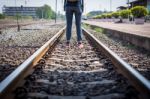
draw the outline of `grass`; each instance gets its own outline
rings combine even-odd
[[[124,46],[130,49],[136,49],[137,47],[135,45],[128,43],[125,45]]]
[[[88,28],[93,30],[97,32],[98,33],[104,33],[104,29],[97,27],[93,27],[93,29],[90,25],[86,24],[82,24],[82,25],[84,28]]]
[[[82,24],[82,27],[86,28],[90,28],[90,25],[86,24]]]
[[[104,29],[96,27],[95,26],[94,30],[99,33],[103,33],[104,31]]]

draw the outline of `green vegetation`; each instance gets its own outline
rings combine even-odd
[[[131,14],[131,10],[123,10],[121,11],[120,12],[120,16],[125,19],[128,18]]]
[[[102,11],[92,11],[86,14],[88,15],[85,15],[89,18],[99,15],[100,15],[105,12]]]
[[[22,16],[23,19],[33,19],[33,17],[31,16]]]
[[[15,19],[18,19],[16,18],[21,19],[21,15],[19,14],[18,13],[15,17]]]
[[[112,13],[107,13],[99,15],[93,17],[93,18],[98,19],[103,19],[107,18],[111,19],[112,17]]]
[[[123,18],[129,18],[127,17],[132,16],[136,18],[140,18],[144,17],[148,15],[150,15],[150,10],[148,13],[148,10],[143,6],[135,6],[137,7],[133,7],[132,9],[123,10],[115,12],[107,13],[109,12],[101,14],[100,14],[93,17],[94,19],[98,19],[113,18],[119,18],[121,16]]]
[[[106,17],[110,19],[112,18],[112,13],[108,13],[107,15],[106,13]]]
[[[88,24],[83,24],[81,25],[85,28],[90,28],[90,25]]]
[[[113,12],[112,15],[112,17],[117,18],[121,15],[120,14],[119,12]]]
[[[148,15],[150,15],[150,9],[148,12]]]
[[[141,18],[146,16],[147,14],[148,16],[148,10],[143,6],[135,6],[137,7],[133,7],[131,10],[132,15],[136,18]]]
[[[5,15],[4,15],[0,13],[0,19],[5,19]]]
[[[106,14],[102,14],[101,17],[102,18],[104,19],[108,16]]]
[[[102,15],[98,15],[93,17],[95,19],[99,19],[103,18]]]
[[[102,28],[96,27],[93,29],[98,33],[103,33],[104,30]]]
[[[104,31],[105,30],[99,27],[94,27],[96,26],[92,27],[91,25],[87,24],[83,24],[81,25],[85,28],[89,28],[92,29],[98,33],[103,33]]]
[[[128,48],[131,49],[136,49],[138,47],[130,43],[127,43],[124,45],[123,46]]]
[[[36,13],[39,18],[50,19],[54,19],[55,17],[55,13],[51,8],[50,6],[46,5],[42,6],[44,7],[39,8],[36,12]]]
[[[108,18],[111,19],[112,17],[117,18],[118,18],[120,14],[118,13],[120,12],[114,12],[110,13],[106,13],[98,15],[93,17],[95,19],[104,19]]]

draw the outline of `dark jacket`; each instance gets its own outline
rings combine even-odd
[[[80,0],[76,2],[70,2],[66,0],[64,0],[64,9],[65,11],[66,7],[81,7],[82,11],[84,10],[84,0]]]

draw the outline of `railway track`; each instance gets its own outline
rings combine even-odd
[[[22,27],[22,29],[20,32],[16,32],[16,29],[14,28],[6,30],[3,30],[3,32],[0,36],[1,40],[0,38],[0,82],[5,78],[13,71],[22,63],[31,55],[38,49],[43,45],[60,30],[63,26],[64,25],[60,23],[60,24],[49,23],[41,24],[43,23],[34,25],[36,24]]]
[[[126,99],[138,99],[136,98],[148,99],[150,96],[150,84],[148,80],[147,80],[136,71],[113,52],[110,50],[87,31],[83,29],[84,36],[85,36],[83,41],[84,45],[84,49],[78,49],[76,43],[75,37],[73,35],[73,39],[70,48],[65,48],[65,38],[63,35],[66,29],[64,28],[61,30],[38,50],[3,81],[1,82],[0,87],[0,98],[3,99],[62,99],[77,99],[75,98],[84,99]]]
[[[139,72],[147,79],[150,80],[150,67],[149,69],[150,63],[150,52],[144,49],[136,47],[136,46],[132,44],[127,41],[120,39],[122,38],[117,38],[112,36],[108,34],[103,33],[100,28],[96,28],[84,25],[87,30],[91,33],[99,40],[103,43],[114,52],[119,56],[125,61],[129,64]]]

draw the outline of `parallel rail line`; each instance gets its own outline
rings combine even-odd
[[[33,68],[39,61],[44,63],[45,61],[43,60],[42,62],[41,58],[48,52],[46,51],[52,51],[59,41],[63,35],[65,31],[65,27],[62,29],[54,36],[39,49],[30,57],[23,63],[5,79],[0,83],[0,98],[3,99],[7,99],[11,97],[14,97],[13,91],[19,86],[21,86],[25,83],[24,78],[30,74],[34,71]],[[140,92],[142,96],[146,99],[150,98],[150,82],[146,79],[139,73],[128,64],[124,61],[118,56],[103,44],[91,34],[85,29],[83,27],[83,32],[88,41],[96,47],[96,48],[104,53],[110,59],[117,69],[118,72],[125,76],[134,87]],[[74,62],[74,60],[66,60],[50,58],[51,60],[55,60],[63,62]],[[94,59],[92,60],[75,60],[75,62],[92,61],[98,59]],[[62,54],[61,56],[63,56]]]

